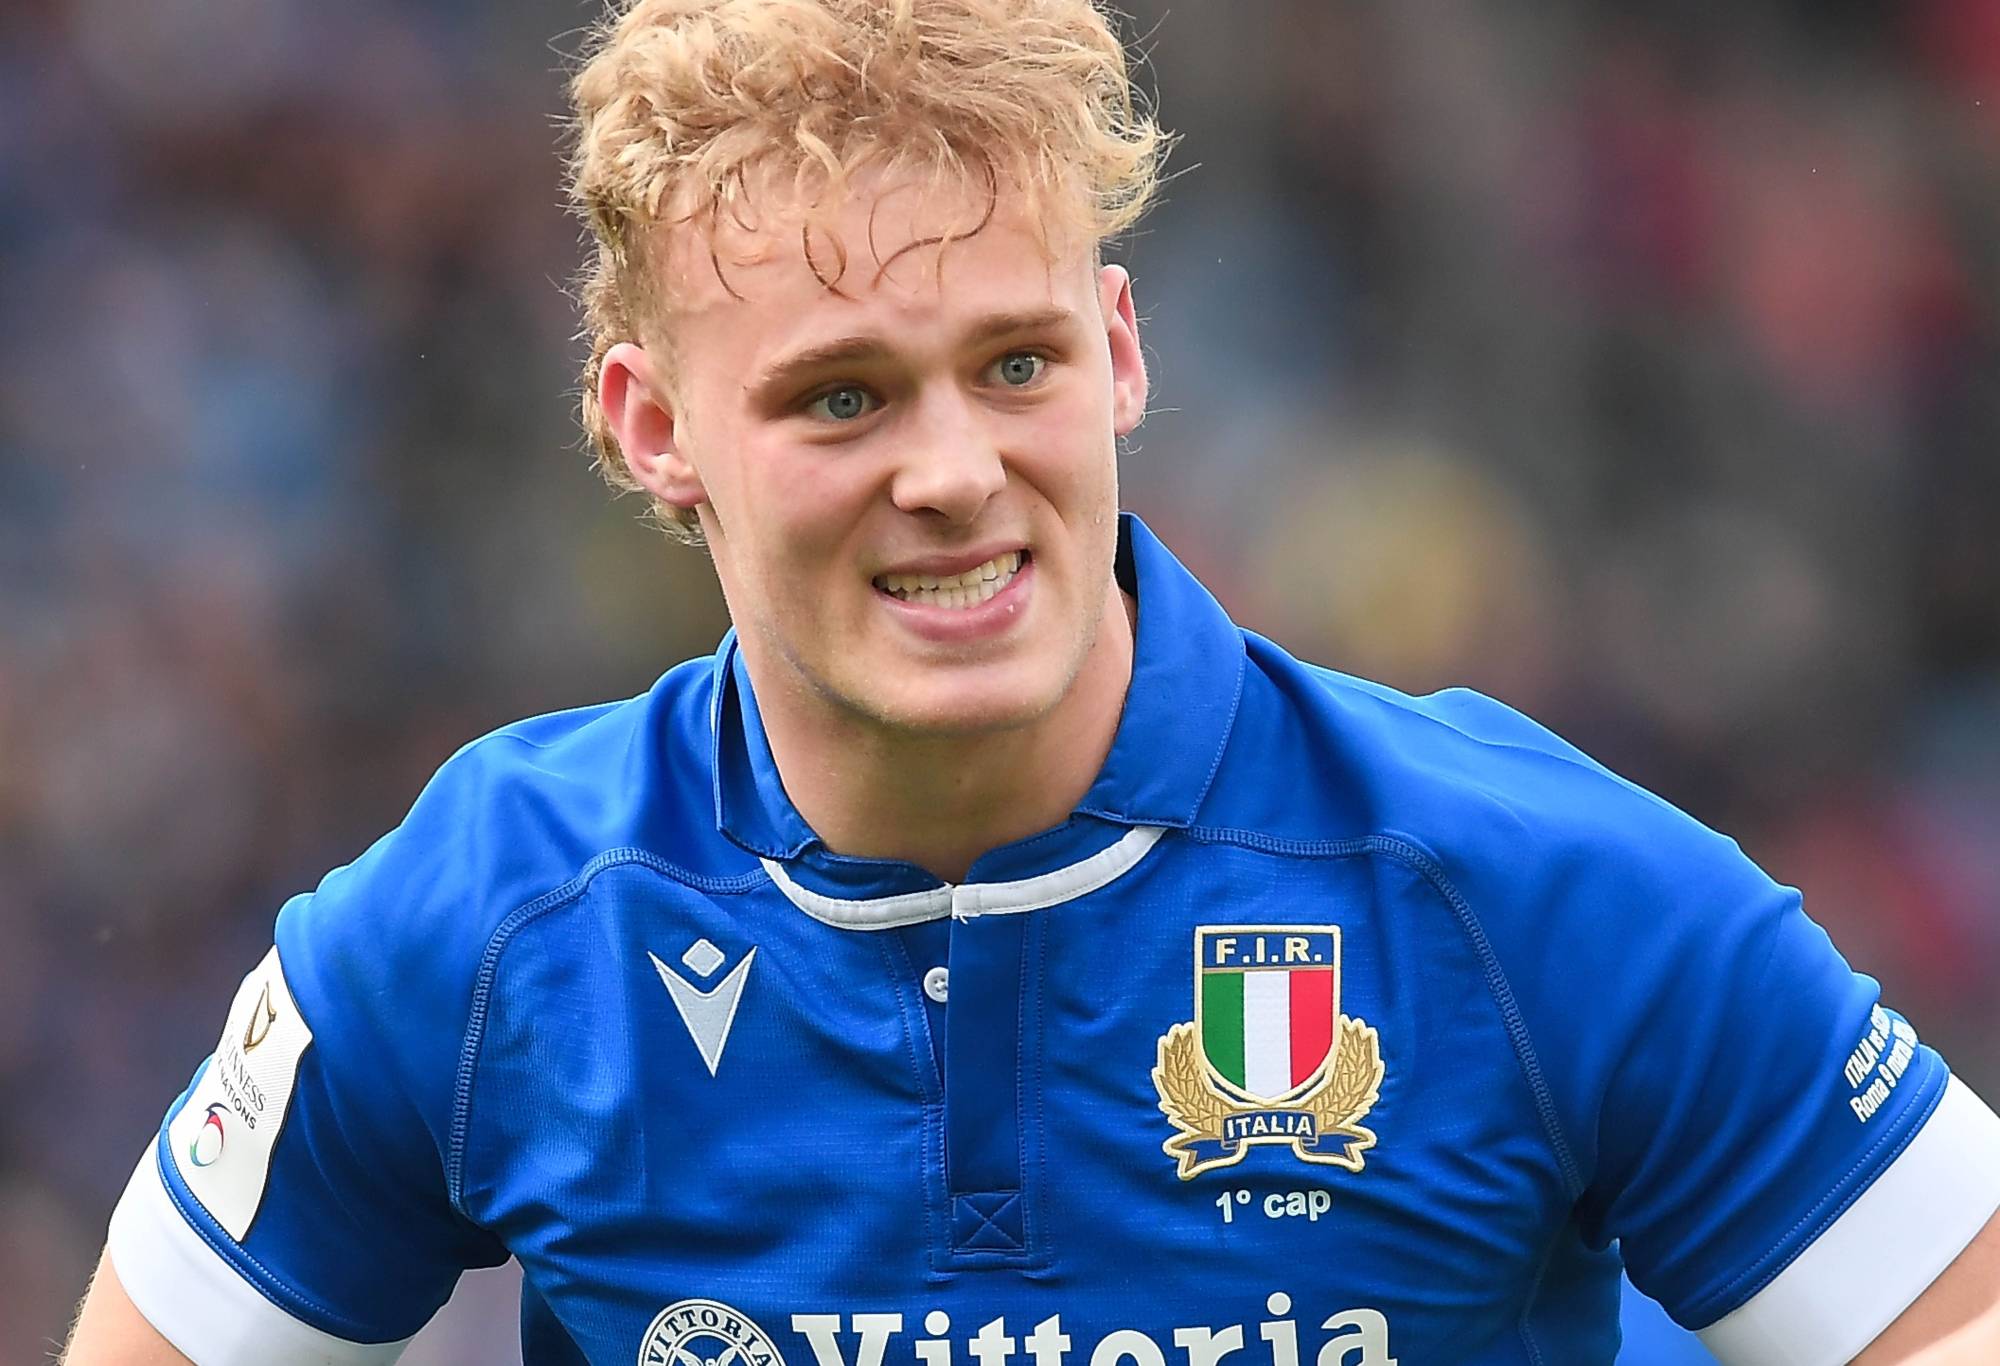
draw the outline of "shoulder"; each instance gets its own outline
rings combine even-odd
[[[1699,875],[1706,864],[1739,865],[1737,846],[1648,791],[1609,770],[1541,724],[1491,697],[1460,687],[1421,697],[1301,661],[1254,635],[1248,637],[1249,669],[1237,724],[1206,815],[1295,838],[1400,840],[1457,883],[1488,885],[1497,874],[1511,888],[1538,866],[1572,876],[1579,861],[1614,864],[1622,877]]]
[[[709,661],[695,660],[678,667],[639,697],[537,716],[509,724],[463,746],[436,771],[401,822],[353,863],[330,874],[315,895],[429,934],[449,932],[447,922],[476,934],[518,906],[586,872],[593,859],[622,848],[649,848],[668,858],[701,852],[687,832],[714,825],[707,804]]]
[[[620,859],[647,859],[662,867],[743,862],[748,856],[719,846],[712,813],[708,707],[711,661],[697,660],[678,666],[641,697],[541,716],[510,724],[465,745],[438,769],[398,826],[281,910],[275,935],[284,978],[318,1038],[325,1027],[383,1046],[423,1073],[448,1075],[483,959],[510,917],[593,876],[598,869]]]

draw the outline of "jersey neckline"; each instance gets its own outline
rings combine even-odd
[[[714,654],[710,715],[713,794],[717,830],[772,870],[773,880],[801,909],[831,923],[868,927],[913,923],[951,913],[992,913],[1052,904],[1081,894],[1124,872],[1150,849],[1160,831],[1192,825],[1217,771],[1240,702],[1246,658],[1242,634],[1219,605],[1134,513],[1121,513],[1116,573],[1139,604],[1132,676],[1112,748],[1091,787],[1065,823],[987,852],[975,862],[965,883],[947,884],[906,861],[851,857],[829,850],[790,801],[776,768],[733,630]]]

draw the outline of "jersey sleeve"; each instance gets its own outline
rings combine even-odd
[[[451,1187],[454,1086],[480,942],[463,879],[453,875],[464,854],[441,813],[420,804],[404,826],[279,913],[274,946],[235,992],[215,1051],[200,1067],[142,1158],[112,1218],[108,1252],[119,1279],[141,1314],[198,1366],[246,1366],[254,1362],[373,1363],[390,1361],[447,1299],[462,1270],[505,1260],[505,1249],[457,1210]]]
[[[1851,970],[1791,892],[1772,886],[1745,861],[1723,879],[1744,882],[1735,915],[1710,912],[1707,936],[1640,966],[1635,1000],[1653,1001],[1624,1032],[1625,1056],[1607,1065],[1595,1140],[1595,1168],[1579,1209],[1600,1237],[1619,1239],[1633,1282],[1659,1300],[1724,1362],[1768,1366],[1829,1366],[1850,1360],[1926,1289],[2000,1206],[2000,1123],[1899,1014],[1882,1006],[1876,981]]]
[[[1850,1360],[1915,1300],[2000,1209],[2000,1121],[1881,996],[1876,981],[1851,969],[1793,891],[1772,881],[1730,841],[1554,742],[1526,733],[1504,736],[1506,779],[1459,810],[1471,837],[1449,873],[1494,950],[1503,1006],[1518,1011],[1524,1077],[1537,1091],[1575,1192],[1577,1224],[1593,1246],[1619,1242],[1632,1281],[1729,1364],[1829,1366]]]

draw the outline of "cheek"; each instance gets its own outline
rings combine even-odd
[[[811,581],[844,555],[860,523],[868,495],[859,462],[821,451],[767,445],[761,448],[746,446],[736,468],[731,509],[718,510],[734,518],[729,530],[741,553],[754,560],[773,590],[791,597],[819,591]]]
[[[1095,402],[1088,393],[1037,411],[1030,426],[1024,430],[1017,444],[1023,453],[1022,468],[1030,480],[1068,517],[1107,501],[1116,502],[1116,442],[1107,405]]]

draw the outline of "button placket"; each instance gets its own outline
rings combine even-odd
[[[1022,989],[1025,939],[1031,915],[970,915],[952,920],[947,986],[956,988],[957,999],[944,1019],[946,1156],[950,1202],[948,1257],[963,1264],[1020,1265],[1030,1257],[1024,1194]],[[925,988],[928,995],[932,974],[926,973]]]

